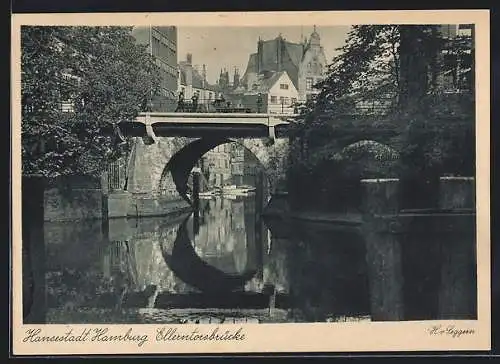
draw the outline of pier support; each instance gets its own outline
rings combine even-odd
[[[144,144],[149,145],[151,145],[155,143],[157,138],[152,127],[151,122],[151,118],[150,114],[147,113],[145,116],[145,122],[146,136],[143,137]]]
[[[442,239],[441,247],[443,260],[441,268],[441,286],[439,292],[439,318],[444,319],[458,319],[466,317],[472,319],[477,319],[477,278],[475,224],[475,212],[468,217],[462,216],[462,223],[457,223],[453,235],[446,239]],[[475,179],[468,177],[441,177],[440,182],[440,208],[445,209],[475,210]]]
[[[403,287],[403,281],[401,255],[401,246],[399,236],[393,234],[387,229],[380,225],[380,216],[397,214],[398,208],[398,193],[399,181],[395,179],[385,179],[383,180],[362,180],[363,192],[364,233],[366,248],[366,259],[368,274],[370,297],[371,315],[372,321],[396,321],[403,320],[404,314]]]

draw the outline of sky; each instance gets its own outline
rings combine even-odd
[[[309,37],[313,30],[313,26],[259,27],[205,27],[178,27],[178,38],[177,42],[179,62],[185,60],[187,52],[192,54],[192,61],[194,65],[206,65],[208,83],[215,84],[219,76],[221,69],[225,68],[230,72],[231,80],[235,66],[239,69],[240,77],[244,74],[250,53],[257,52],[257,43],[259,36],[264,40],[275,39],[280,33],[286,40],[299,43],[302,35]],[[350,26],[317,26],[317,31],[321,38],[321,44],[324,49],[326,58],[330,62],[337,53],[335,49],[343,45]]]

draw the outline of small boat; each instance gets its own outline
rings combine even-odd
[[[248,185],[240,185],[242,186],[238,186],[238,188],[246,191],[247,192],[254,192],[256,191],[256,187]]]
[[[251,186],[242,186],[231,185],[227,186],[224,186],[222,190],[222,191],[224,195],[239,195],[246,196],[251,194],[255,192],[255,187]]]
[[[222,187],[222,191],[225,192],[229,192],[233,191],[237,189],[236,185],[226,185]]]

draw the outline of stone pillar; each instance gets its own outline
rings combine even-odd
[[[477,319],[477,277],[476,272],[477,268],[476,261],[474,232],[465,232],[461,234],[453,234],[453,239],[444,239],[442,246],[441,285],[438,296],[438,305],[439,319]]]
[[[198,166],[193,169],[193,194],[192,198],[193,204],[195,211],[199,210],[199,200],[200,180],[200,176],[201,170]]]
[[[365,179],[360,181],[363,189],[362,210],[365,215],[378,215],[397,214],[399,211],[399,203],[398,199],[399,189],[399,179]]]
[[[23,177],[22,182],[22,220],[23,290],[23,318],[24,324],[42,324],[46,323],[47,304],[46,293],[46,256],[44,236],[44,200],[45,182],[43,177]]]
[[[447,237],[443,236],[441,244],[442,248],[441,285],[439,292],[439,315],[441,319],[475,319],[477,315],[477,278],[475,224],[475,213],[455,217],[463,222],[457,222],[453,232],[447,233]],[[475,180],[471,177],[441,177],[440,182],[440,209],[475,209]]]
[[[439,187],[439,208],[444,209],[475,209],[475,179],[472,177],[441,177]]]
[[[366,248],[366,258],[370,294],[371,316],[373,321],[395,321],[404,319],[404,305],[400,239],[398,235],[391,233],[388,226],[383,226],[377,215],[395,215],[398,211],[398,191],[399,181],[395,179],[361,180],[363,191],[363,207],[364,219],[363,230]]]

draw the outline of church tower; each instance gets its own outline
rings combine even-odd
[[[320,40],[321,42],[320,36],[316,29],[316,25],[314,25],[313,31],[310,37],[309,42],[310,46],[313,48],[318,48],[322,45],[320,45]]]
[[[238,87],[240,82],[240,78],[238,68],[235,67],[234,71],[233,82],[233,87],[236,88]]]

